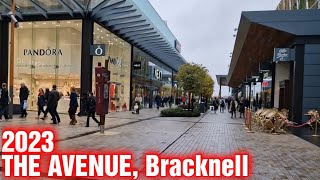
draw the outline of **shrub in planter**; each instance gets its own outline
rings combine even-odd
[[[161,116],[164,117],[199,117],[200,115],[200,111],[196,109],[193,111],[188,111],[184,110],[181,108],[173,108],[171,109],[162,110],[161,112]]]

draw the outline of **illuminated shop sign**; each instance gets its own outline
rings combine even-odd
[[[104,44],[93,44],[95,45],[91,45],[90,50],[90,55],[95,56],[105,56],[106,52],[106,45]]]
[[[142,65],[141,62],[133,62],[133,69],[141,69]]]
[[[153,77],[158,80],[162,80],[162,71],[157,68],[154,68],[154,70]]]
[[[49,49],[24,49],[24,56],[62,56],[63,54],[61,49],[53,49],[47,48]]]

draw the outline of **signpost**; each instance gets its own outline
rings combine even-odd
[[[105,119],[105,115],[108,114],[109,100],[109,89],[110,75],[110,71],[103,67],[101,67],[101,62],[100,64],[99,62],[98,67],[95,68],[96,88],[96,112],[100,117],[100,133],[104,134]]]

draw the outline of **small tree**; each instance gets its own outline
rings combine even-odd
[[[204,92],[206,95],[210,93],[210,87],[212,84],[212,92],[213,90],[213,82],[212,78],[208,75],[208,71],[204,66],[197,64],[189,64],[191,63],[183,65],[179,69],[179,71],[176,78],[179,84],[184,90],[186,92],[188,92],[189,96],[189,109],[191,109],[190,107],[191,95],[202,95]]]

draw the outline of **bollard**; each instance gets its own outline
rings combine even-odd
[[[245,114],[244,112],[245,118],[244,117],[245,120],[245,130],[249,130],[248,123],[248,112],[249,108],[245,108]]]
[[[252,130],[251,117],[252,113],[252,109],[251,109],[249,110],[248,111],[248,115],[249,113],[248,120],[248,125],[249,123],[248,127],[249,125],[249,131],[248,129],[247,133],[254,133]]]
[[[318,137],[319,136],[318,133],[318,124],[319,118],[317,118],[315,122],[315,134],[311,136],[315,137]],[[316,112],[317,114],[319,113],[317,112]]]

